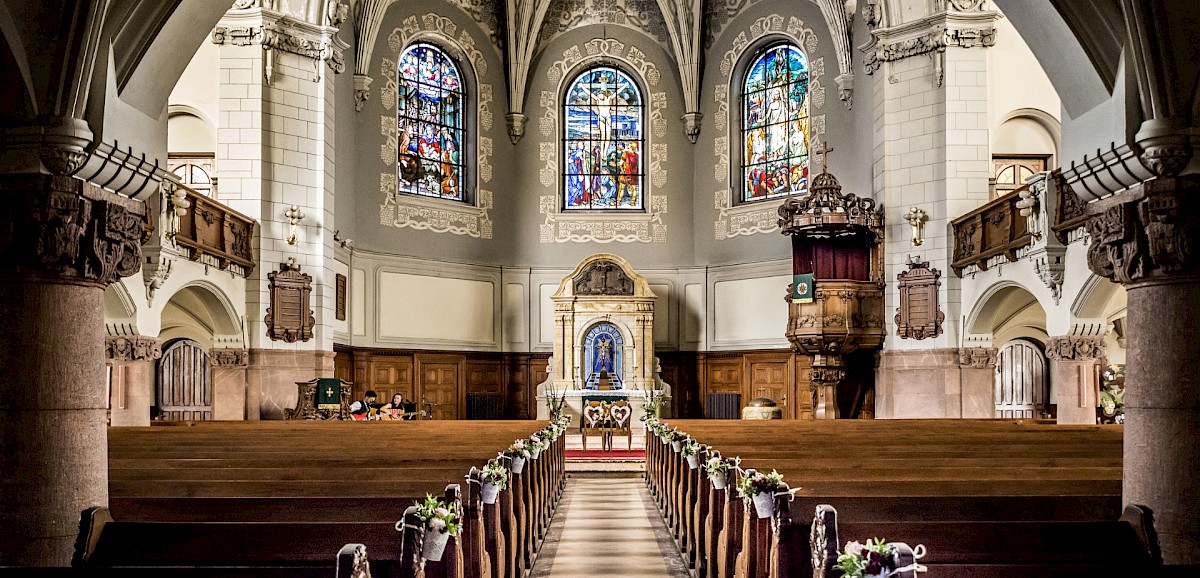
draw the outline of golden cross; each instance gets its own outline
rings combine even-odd
[[[331,387],[327,387],[326,394],[326,396],[332,396],[333,394],[334,393],[332,388]]]
[[[835,149],[828,147],[827,142],[822,142],[822,149],[819,153],[822,157],[822,173],[827,173],[827,154]]]

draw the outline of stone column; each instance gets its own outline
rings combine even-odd
[[[1096,415],[1099,375],[1102,370],[1105,348],[1102,336],[1056,336],[1049,339],[1046,349],[1047,358],[1051,361],[1050,376],[1055,386],[1055,403],[1057,407],[1057,422],[1061,424],[1096,424]]]
[[[109,395],[109,424],[113,426],[150,426],[150,408],[154,403],[155,361],[162,357],[161,342],[155,338],[133,335],[131,336],[105,337],[106,358],[112,372]]]
[[[961,418],[995,418],[995,397],[996,367],[998,350],[990,347],[966,347],[958,350]]]
[[[0,551],[5,565],[69,565],[81,512],[87,507],[108,505],[107,450],[107,405],[104,374],[103,293],[106,285],[138,271],[141,259],[140,244],[146,223],[144,204],[105,191],[79,179],[38,174],[0,175],[0,317],[7,324],[0,341],[0,458]]]
[[[1168,564],[1200,564],[1200,338],[1195,331],[1200,325],[1200,211],[1200,175],[1160,177],[1088,206],[1088,231],[1093,242],[1088,251],[1089,267],[1097,274],[1126,286],[1128,305],[1123,494],[1124,503],[1149,506],[1153,514],[1164,561]]]
[[[247,418],[247,379],[248,351],[240,348],[214,348],[209,351],[209,358],[212,366],[213,408],[212,420],[242,420]],[[258,418],[256,405],[255,418]]]

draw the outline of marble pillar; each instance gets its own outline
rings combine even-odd
[[[114,426],[149,426],[151,421],[150,408],[154,403],[155,363],[162,355],[160,340],[134,335],[110,337],[105,338],[106,358],[111,371],[109,395],[109,425]]]
[[[1055,386],[1055,402],[1057,409],[1057,422],[1061,424],[1096,424],[1100,374],[1104,366],[1104,342],[1102,336],[1053,336],[1047,343],[1046,354],[1051,363],[1050,374]]]
[[[70,560],[82,510],[108,504],[107,451],[107,412],[103,302],[104,286],[138,271],[141,260],[140,244],[146,223],[144,204],[105,191],[79,179],[38,174],[0,176],[0,276],[0,317],[7,323],[0,340],[0,440],[0,552],[6,565],[66,566]]]
[[[248,351],[240,348],[215,348],[209,351],[209,357],[212,368],[211,372],[213,392],[213,420],[243,420],[247,418],[247,379]]]
[[[996,349],[978,347],[974,348],[944,348],[920,350],[883,350],[879,356],[879,364],[876,370],[875,415],[877,419],[953,418],[990,418],[995,416],[995,379]]]
[[[1123,492],[1124,503],[1146,505],[1151,511],[1165,564],[1200,564],[1200,338],[1196,333],[1200,317],[1200,175],[1182,177],[1158,177],[1121,194],[1088,205],[1088,230],[1092,243],[1088,251],[1089,267],[1097,274],[1126,286],[1128,299]]]

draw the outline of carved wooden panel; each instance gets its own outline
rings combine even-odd
[[[340,274],[335,274],[335,316],[336,320],[343,321],[347,320],[347,276]]]
[[[312,287],[312,277],[301,272],[298,266],[290,266],[286,263],[281,265],[280,270],[269,273],[269,283],[270,305],[264,320],[267,327],[267,336],[273,340],[281,340],[287,342],[306,341],[312,338],[315,321],[310,304]]]
[[[758,397],[766,397],[776,402],[783,409],[786,416],[789,412],[787,406],[794,401],[789,395],[791,379],[789,366],[791,362],[791,354],[751,354],[745,356],[746,373],[749,377],[748,399],[744,399],[743,403]]]
[[[628,276],[622,267],[616,263],[606,260],[597,260],[584,269],[574,281],[574,294],[579,295],[634,295],[633,281]]]
[[[426,402],[434,404],[431,411],[433,419],[453,420],[460,419],[459,411],[460,383],[460,362],[435,361],[431,360],[427,361],[418,356],[418,384],[421,395],[419,402]]]
[[[500,359],[467,360],[466,368],[467,393],[502,393],[502,369]]]
[[[941,324],[944,320],[944,313],[940,310],[938,298],[940,271],[936,269],[931,269],[928,262],[909,263],[909,270],[897,275],[900,295],[899,306],[895,319],[898,336],[905,339],[911,338],[919,340],[939,336],[942,332]]]
[[[719,393],[726,392],[743,394],[744,399],[746,394],[743,390],[743,361],[740,354],[736,357],[722,358],[708,358],[706,365],[706,377],[707,393]]]
[[[387,403],[395,393],[401,393],[407,400],[414,400],[416,397],[413,385],[413,360],[411,356],[373,356],[367,364],[367,372],[368,379],[355,382],[355,400],[361,399],[364,392],[369,389],[377,391],[379,403]]]

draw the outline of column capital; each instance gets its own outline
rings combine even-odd
[[[155,338],[138,335],[128,336],[109,336],[105,338],[106,359],[113,361],[152,361],[161,358],[162,353],[161,346],[161,341]]]
[[[214,348],[209,351],[209,357],[211,365],[215,367],[248,367],[248,351],[243,348]]]
[[[1103,336],[1054,336],[1049,338],[1046,347],[1046,356],[1053,361],[1077,361],[1082,362],[1103,359],[1105,355],[1105,348]]]
[[[958,365],[963,368],[980,369],[984,369],[995,367],[997,360],[997,349],[989,347],[966,347],[957,350],[958,358]]]
[[[1089,268],[1098,275],[1121,284],[1151,283],[1200,274],[1200,218],[1196,214],[1200,204],[1195,200],[1200,193],[1200,174],[1178,177],[1161,177],[1149,180],[1127,192],[1090,204],[1087,209],[1087,229],[1092,241],[1087,254]]]
[[[141,245],[147,224],[145,204],[107,191],[77,178],[36,174],[0,175],[0,276],[32,282],[72,283],[103,287],[137,272],[141,265]]]

